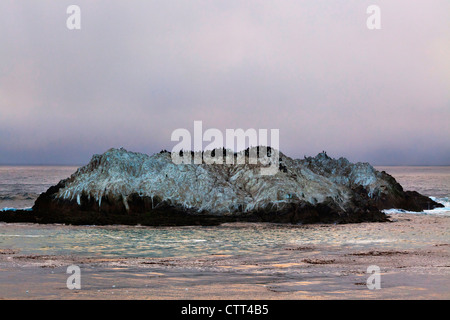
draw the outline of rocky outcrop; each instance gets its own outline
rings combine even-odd
[[[77,224],[129,224],[160,225],[213,224],[232,221],[263,221],[295,223],[385,221],[387,217],[379,210],[392,207],[419,211],[430,206],[440,206],[434,201],[415,192],[405,192],[395,179],[386,173],[377,171],[367,163],[351,163],[343,158],[333,159],[322,153],[317,156],[300,160],[289,158],[280,152],[278,162],[279,171],[274,175],[260,175],[261,164],[248,164],[249,150],[243,151],[246,158],[245,164],[238,165],[226,164],[174,164],[168,151],[150,156],[121,149],[111,149],[101,155],[95,155],[88,165],[80,168],[70,177],[39,196],[32,210],[37,222],[48,223],[59,222]]]
[[[350,163],[346,158],[334,159],[328,157],[324,151],[315,157],[309,157],[300,161],[302,165],[307,167],[315,173],[326,177],[332,181],[339,184],[344,185],[352,189],[356,187],[362,187],[378,209],[387,209],[396,208],[418,212],[436,207],[442,207],[443,205],[435,202],[428,197],[422,195],[414,191],[404,191],[402,186],[391,176],[384,171],[381,172],[376,170],[368,163]]]

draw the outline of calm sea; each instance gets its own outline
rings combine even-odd
[[[360,228],[358,232],[351,232],[347,226],[330,229],[325,227],[300,228],[268,224],[231,224],[214,227],[136,227],[113,226],[107,227],[86,226],[76,227],[59,225],[5,224],[0,222],[0,249],[5,248],[17,249],[24,254],[73,254],[95,256],[120,256],[127,257],[136,256],[155,257],[192,256],[206,254],[246,254],[270,250],[275,252],[286,245],[308,245],[323,244],[335,246],[369,247],[380,246],[387,248],[409,247],[421,246],[425,243],[436,243],[447,242],[449,238],[448,231],[437,233],[424,232],[419,238],[414,232],[410,234],[393,235],[381,230],[375,234],[371,228]],[[0,208],[22,208],[31,207],[38,194],[75,172],[76,167],[11,167],[1,166],[0,171]],[[406,190],[414,190],[432,197],[446,205],[446,209],[428,210],[419,214],[450,216],[450,167],[376,167],[393,175]]]
[[[40,193],[44,192],[51,186],[56,184],[61,180],[67,178],[77,170],[77,167],[57,166],[0,166],[0,209],[7,208],[24,208],[31,207]]]

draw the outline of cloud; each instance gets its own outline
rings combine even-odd
[[[312,155],[325,149],[334,156],[346,156],[355,161],[367,161],[385,164],[449,164],[450,71],[447,58],[450,54],[449,2],[445,0],[377,1],[381,9],[382,29],[371,31],[366,26],[368,2],[352,0],[342,2],[330,1],[191,1],[184,0],[170,1],[76,1],[81,8],[82,30],[72,32],[66,28],[66,8],[73,2],[44,0],[29,2],[5,0],[0,3],[0,125],[0,163],[76,163],[88,161],[92,153],[100,153],[111,147],[122,147],[148,153],[171,148],[170,133],[177,128],[192,129],[194,120],[203,120],[204,127],[227,128],[280,128],[280,148],[290,156]]]

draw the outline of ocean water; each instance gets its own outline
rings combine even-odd
[[[63,166],[0,166],[0,210],[4,208],[25,208],[32,207],[39,194],[46,191],[49,187],[56,184],[61,180],[66,178],[76,171],[77,167]]]
[[[397,166],[381,167],[374,167],[380,171],[384,171],[391,175],[403,186],[404,190],[413,190],[428,196],[440,198],[448,198],[450,195],[450,166]]]
[[[356,226],[292,226],[268,224],[229,224],[213,227],[171,227],[79,226],[16,224],[8,224],[0,223],[0,249],[7,248],[17,250],[22,254],[39,254],[50,255],[71,254],[91,256],[150,257],[169,257],[194,256],[214,254],[233,255],[243,255],[266,251],[277,252],[288,246],[320,245],[359,248],[410,248],[419,247],[425,244],[446,243],[450,237],[447,229],[437,233],[425,230],[418,236],[415,230],[405,233],[393,234],[373,224],[368,224],[364,227]],[[0,208],[22,208],[31,207],[38,194],[75,172],[76,167],[0,167]],[[417,214],[443,216],[450,216],[450,167],[376,167],[393,175],[406,190],[414,190],[429,196],[446,205],[444,209],[427,210]],[[387,210],[388,213],[406,213],[400,210]]]
[[[450,166],[390,166],[388,167],[376,167],[377,170],[381,171],[385,171],[394,177],[402,186],[406,190],[413,190],[429,197],[445,206],[445,207],[432,210],[425,210],[422,214],[450,215]],[[406,212],[402,210],[386,210],[385,213]]]

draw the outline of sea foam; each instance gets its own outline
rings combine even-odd
[[[2,209],[0,209],[0,212],[7,212],[24,211],[32,211],[32,208],[31,207],[21,208],[14,208],[6,207]]]
[[[425,210],[421,212],[414,212],[401,209],[394,209],[396,208],[391,209],[381,210],[386,214],[397,214],[401,213],[418,214],[440,215],[443,216],[450,216],[450,202],[448,197],[443,198],[431,197],[430,198],[430,199],[443,205],[444,205],[444,207],[431,209],[429,210]]]

